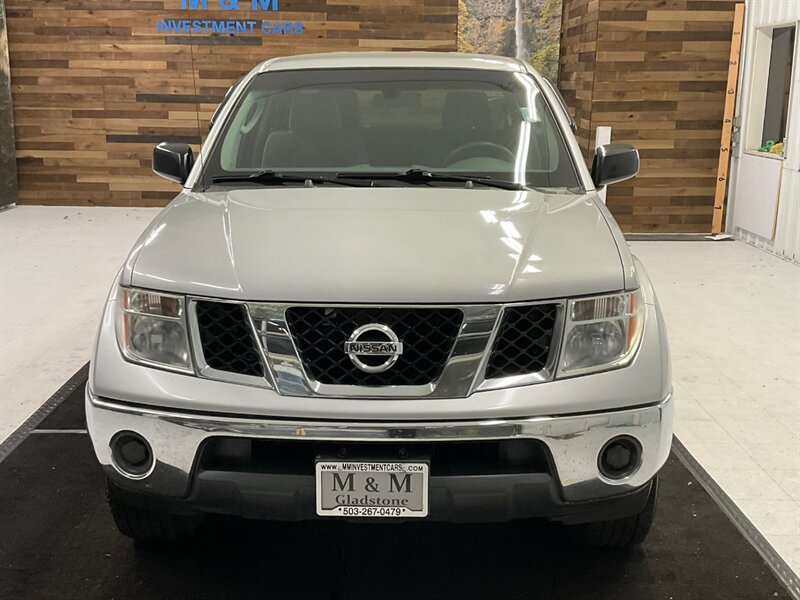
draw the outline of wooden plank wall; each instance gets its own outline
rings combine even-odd
[[[632,143],[639,148],[642,161],[639,177],[609,187],[607,203],[625,232],[709,232],[711,228],[720,137],[726,93],[726,84],[735,1],[723,0],[598,0],[598,10],[580,10],[587,0],[571,0],[564,3],[564,27],[562,37],[560,86],[572,100],[581,127],[580,140],[588,161],[594,149],[594,132],[599,125],[611,125],[613,141]],[[580,66],[594,64],[592,79]]]
[[[10,117],[12,111],[7,37],[6,32],[5,7],[4,0],[0,0],[0,207],[15,203],[17,199],[17,179],[14,142],[13,122],[12,118],[3,118],[6,113]]]
[[[578,128],[576,136],[585,154],[592,145],[593,133],[591,127],[592,106],[597,48],[597,31],[600,0],[562,0],[562,25],[559,72],[559,88],[567,104],[573,111]]]
[[[197,150],[207,130],[207,120],[231,83],[259,62],[275,56],[343,50],[456,50],[457,8],[456,0],[279,0],[279,13],[223,12],[215,0],[208,2],[208,10],[181,9],[181,0],[6,0],[20,203],[134,206],[163,205],[176,194],[177,186],[152,174],[150,167],[153,144],[164,140],[189,142]],[[163,19],[233,19],[303,22],[305,33],[298,35],[156,33],[156,21]],[[250,0],[240,0],[242,7],[250,7]]]

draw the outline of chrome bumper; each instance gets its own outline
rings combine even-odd
[[[177,498],[187,495],[198,450],[204,440],[216,436],[296,440],[367,442],[410,440],[419,442],[442,441],[492,440],[518,438],[536,439],[546,444],[552,457],[565,502],[576,502],[602,499],[632,491],[646,484],[665,463],[671,446],[673,402],[670,394],[658,404],[638,408],[578,415],[474,421],[437,422],[320,422],[293,420],[232,417],[158,410],[97,399],[87,385],[86,396],[87,423],[97,456],[108,475],[127,488]],[[640,468],[626,479],[610,480],[601,475],[598,468],[598,453],[608,440],[619,435],[632,436],[640,442],[643,452]],[[110,447],[111,438],[120,431],[135,431],[151,444],[155,460],[152,471],[137,478],[124,474],[114,463]]]

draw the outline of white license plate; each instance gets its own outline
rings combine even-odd
[[[428,492],[429,464],[417,462],[389,462],[333,461],[321,460],[316,463],[316,508],[318,516],[397,518],[424,517],[428,516]]]

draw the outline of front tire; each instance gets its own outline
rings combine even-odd
[[[107,498],[115,524],[120,533],[126,536],[137,540],[156,541],[176,541],[188,538],[199,528],[203,521],[203,515],[179,515],[156,510],[141,508],[129,503],[111,481],[107,480],[106,485]]]
[[[569,531],[575,541],[582,545],[588,546],[614,548],[622,548],[640,544],[645,540],[653,524],[657,501],[658,479],[656,475],[652,482],[646,505],[640,513],[624,518],[577,525],[568,526]]]

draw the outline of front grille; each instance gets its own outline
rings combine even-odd
[[[197,301],[196,306],[197,322],[202,349],[205,361],[211,368],[227,372],[260,377],[264,375],[262,362],[250,329],[244,305],[239,304],[204,301]]]
[[[486,371],[487,379],[534,373],[544,370],[550,354],[558,307],[556,304],[507,307],[504,312],[502,323],[494,343]]]
[[[469,441],[417,442],[413,441],[369,443],[357,442],[331,442],[220,437],[214,436],[202,445],[197,471],[215,471],[314,476],[316,459],[323,458],[345,457],[354,461],[395,462],[399,460],[429,462],[431,476],[436,477],[530,473],[547,473],[551,471],[550,462],[545,445],[540,441],[529,439]]]
[[[441,374],[454,345],[464,314],[456,308],[291,307],[286,312],[286,320],[307,375],[318,383],[361,386],[383,386],[424,385],[435,381]],[[358,327],[374,323],[386,325],[395,333],[403,344],[403,352],[393,366],[383,373],[368,373],[358,369],[344,352],[344,344]]]

